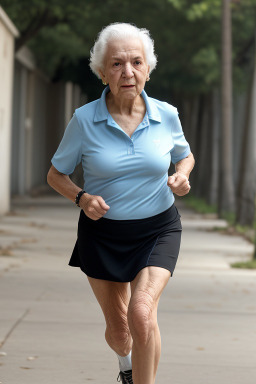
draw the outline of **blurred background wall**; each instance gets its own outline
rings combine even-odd
[[[12,100],[13,73],[14,59],[14,40],[18,35],[18,31],[2,8],[0,6],[0,88],[0,164],[0,213],[6,212],[9,208],[10,204],[10,174],[11,144],[11,128]]]

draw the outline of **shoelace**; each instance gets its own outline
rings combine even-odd
[[[117,381],[120,382],[121,382],[121,379],[123,384],[133,384],[132,375],[132,371],[127,371],[129,372],[120,372],[117,378]]]

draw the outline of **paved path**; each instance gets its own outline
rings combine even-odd
[[[104,320],[98,305],[92,294],[86,278],[79,269],[67,265],[76,236],[76,229],[79,210],[63,198],[55,197],[15,200],[13,214],[0,218],[0,252],[7,256],[0,256],[0,383],[5,384],[78,384],[87,383],[114,384],[118,373],[116,356],[104,342]],[[162,296],[159,309],[159,320],[162,336],[162,355],[157,378],[157,384],[256,384],[256,271],[231,269],[229,264],[235,260],[247,260],[253,247],[240,237],[227,236],[211,230],[214,226],[225,226],[225,222],[203,217],[181,207],[184,230],[180,256],[174,275]]]

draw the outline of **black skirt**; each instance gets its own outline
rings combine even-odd
[[[70,266],[79,267],[88,276],[93,278],[119,282],[128,282],[132,281],[140,270],[148,266],[155,266],[164,268],[168,270],[173,274],[179,253],[182,228],[178,211],[174,203],[170,208],[163,212],[154,216],[142,219],[126,220],[115,220],[102,217],[101,219],[95,221],[86,216],[83,210],[81,210],[78,225],[78,237],[71,257],[69,263]]]

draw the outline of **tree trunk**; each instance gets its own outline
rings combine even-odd
[[[209,105],[210,99],[209,95],[203,95],[202,107],[201,128],[201,136],[199,152],[199,159],[197,167],[198,177],[196,188],[197,195],[202,198],[206,200],[208,195],[210,179],[210,163],[211,165],[210,153],[211,139],[209,115]]]
[[[191,108],[190,122],[189,133],[189,143],[192,151],[194,154],[194,150],[196,147],[196,134],[198,122],[199,104],[199,96],[197,95],[195,96],[194,96],[192,101],[190,102],[192,103]]]
[[[225,212],[229,212],[234,211],[234,204],[235,200],[234,195],[233,167],[232,162],[232,54],[231,31],[231,15],[230,0],[222,0],[222,72],[221,93],[222,97],[221,110],[221,155],[219,199],[219,214],[221,215]]]
[[[212,93],[211,116],[211,124],[212,128],[211,135],[211,143],[212,141],[211,150],[211,168],[209,169],[211,178],[210,183],[210,188],[208,196],[208,200],[207,200],[209,204],[217,204],[218,199],[219,179],[219,164],[220,132],[220,111],[219,98],[219,94],[218,90],[214,90]]]
[[[200,97],[196,94],[191,101],[190,126],[189,124],[189,135],[187,139],[190,145],[191,150],[195,158],[196,164],[195,170],[191,173],[190,177],[190,181],[192,188],[192,193],[194,193],[194,188],[196,185],[195,179],[196,180],[195,174],[197,166],[197,163],[198,159],[196,151],[197,145],[196,141],[197,137],[198,122],[199,110],[199,105]]]
[[[201,150],[202,132],[202,128],[203,112],[204,104],[203,102],[204,100],[202,95],[199,96],[198,106],[197,127],[196,125],[194,144],[194,154],[196,161],[196,166],[194,170],[191,174],[192,178],[191,180],[193,184],[193,193],[197,196],[201,195],[200,194],[200,184],[199,186],[200,180],[200,171],[199,171],[201,160]]]
[[[255,54],[253,80],[250,84],[248,95],[248,100],[246,104],[245,123],[243,133],[239,175],[238,186],[238,191],[237,195],[238,201],[236,215],[236,222],[242,225],[252,226],[254,221],[255,211],[256,183],[256,112],[255,108],[256,104],[256,56]]]

